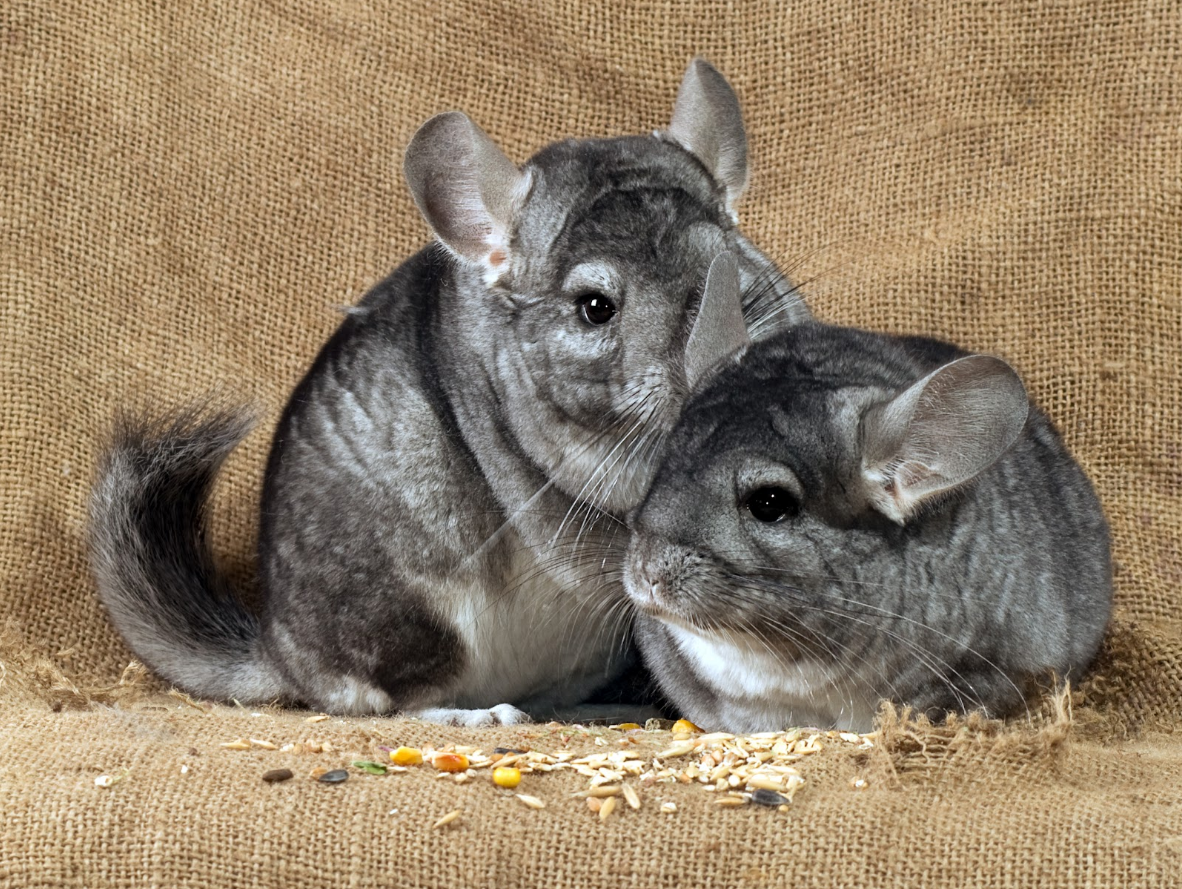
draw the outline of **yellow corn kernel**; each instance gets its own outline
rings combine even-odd
[[[494,769],[493,774],[493,780],[496,785],[507,788],[513,788],[517,787],[521,780],[521,773],[519,769],[507,767],[499,767]]]
[[[687,719],[682,718],[676,721],[670,730],[675,733],[700,733],[702,730]]]
[[[390,759],[394,764],[402,766],[416,765],[422,763],[423,759],[421,751],[416,748],[402,746],[390,752]]]

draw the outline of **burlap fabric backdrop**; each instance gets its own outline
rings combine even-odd
[[[0,884],[93,886],[934,885],[1164,885],[1182,873],[1182,745],[1173,734],[1182,706],[1181,554],[1182,12],[1161,1],[973,4],[806,0],[800,3],[573,2],[10,3],[0,8],[0,600],[11,621],[0,655],[0,794],[4,801]],[[741,209],[746,232],[794,273],[822,318],[939,335],[1012,359],[1095,480],[1114,524],[1118,610],[1111,639],[1075,710],[1075,727],[962,733],[953,745],[929,732],[927,752],[895,739],[869,757],[816,756],[791,814],[714,808],[696,787],[668,789],[679,814],[659,816],[654,798],[602,824],[565,795],[579,783],[555,775],[530,789],[551,804],[539,813],[499,797],[486,780],[463,788],[417,773],[328,788],[301,779],[263,792],[263,767],[316,764],[269,751],[227,752],[216,745],[239,736],[332,739],[340,752],[394,742],[595,746],[578,730],[447,731],[393,719],[304,724],[302,714],[199,711],[143,685],[112,688],[130,658],[98,607],[83,548],[84,502],[98,442],[116,406],[130,402],[165,405],[218,386],[259,400],[268,419],[231,460],[216,501],[215,543],[240,582],[250,582],[258,487],[271,424],[289,391],[350,302],[429,237],[399,176],[400,152],[417,125],[438,110],[463,107],[517,160],[560,136],[643,132],[665,124],[683,67],[696,52],[711,58],[738,88],[750,131],[753,185]],[[458,805],[466,817],[439,831],[430,822]],[[127,776],[109,790],[94,786],[101,773]]]

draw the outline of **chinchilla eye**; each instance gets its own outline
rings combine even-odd
[[[745,498],[744,505],[755,519],[764,523],[775,523],[788,516],[793,516],[799,513],[800,505],[795,496],[789,491],[781,487],[762,487],[753,491]]]
[[[607,323],[617,312],[616,306],[612,300],[600,292],[589,292],[580,296],[577,301],[579,313],[583,320],[592,325],[601,325]]]

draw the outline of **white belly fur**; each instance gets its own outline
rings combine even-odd
[[[453,604],[449,617],[468,650],[468,664],[456,688],[454,707],[486,707],[503,702],[568,706],[579,702],[552,693],[555,683],[565,686],[569,696],[582,697],[604,681],[610,658],[620,653],[619,634],[607,633],[608,603],[594,601],[593,582],[572,588],[539,567],[532,551],[518,543],[509,543],[515,553],[504,588],[490,593],[482,584],[448,590],[440,599]],[[611,595],[607,590],[600,590],[599,597]]]

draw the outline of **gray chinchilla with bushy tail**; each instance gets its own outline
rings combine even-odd
[[[1110,613],[1112,593],[1108,527],[1092,486],[1007,363],[930,339],[893,336],[808,322],[738,350],[687,404],[650,491],[636,513],[624,581],[637,610],[636,639],[662,690],[679,712],[708,730],[761,731],[808,725],[868,731],[883,697],[941,718],[945,712],[982,709],[995,716],[1021,711],[1027,686],[1056,675],[1078,679],[1098,650]],[[737,280],[730,280],[731,300],[738,300]]]
[[[246,610],[216,567],[204,540],[205,500],[220,463],[251,427],[245,411],[193,409],[163,420],[125,418],[119,423],[93,492],[91,532],[94,572],[112,621],[138,655],[164,678],[197,695],[248,702],[285,700],[339,713],[410,711],[432,719],[469,723],[513,721],[574,704],[615,677],[625,660],[628,617],[618,569],[627,540],[620,517],[640,500],[694,377],[726,351],[745,326],[737,305],[715,310],[702,295],[710,261],[724,250],[739,254],[747,326],[757,335],[808,317],[786,280],[735,229],[734,208],[747,183],[746,139],[736,96],[717,70],[696,59],[683,78],[669,129],[653,136],[571,140],[549,145],[519,169],[463,113],[444,113],[423,124],[406,151],[404,167],[413,197],[440,242],[409,259],[353,308],[293,394],[277,428],[264,485],[258,567],[266,605],[260,619]]]

